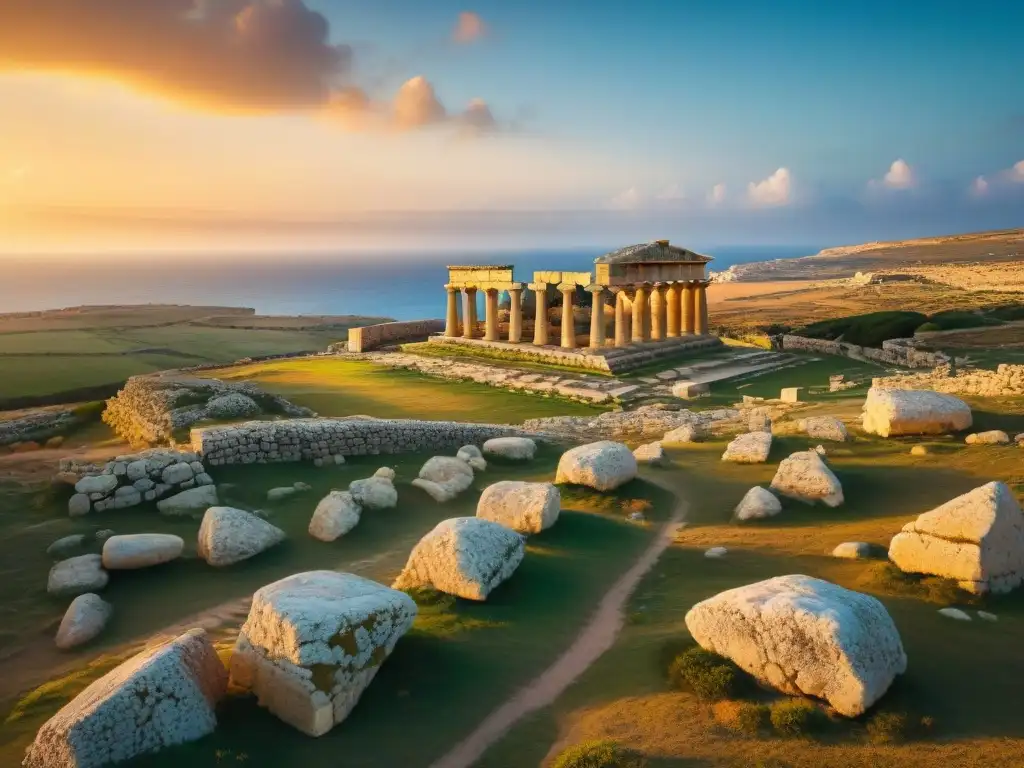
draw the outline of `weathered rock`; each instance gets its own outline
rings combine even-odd
[[[487,469],[487,464],[480,449],[474,445],[467,445],[460,448],[455,457],[465,462],[475,471],[483,471]]]
[[[967,436],[965,440],[966,444],[971,445],[1009,445],[1010,439],[1006,432],[998,430],[991,430],[978,433],[973,433]]]
[[[757,408],[750,411],[747,417],[747,431],[751,433],[755,433],[762,432],[772,434],[773,426],[773,421],[767,408]]]
[[[50,544],[46,551],[47,554],[56,559],[64,559],[70,556],[75,552],[80,550],[85,541],[85,534],[73,534],[61,538]]]
[[[306,492],[312,490],[312,486],[302,481],[297,481],[292,485],[296,492]]]
[[[704,555],[706,558],[717,559],[724,557],[728,551],[726,547],[720,546],[714,546],[705,551]]]
[[[101,556],[96,554],[86,554],[64,560],[55,564],[49,572],[47,592],[51,594],[60,596],[81,594],[101,590],[107,585],[109,578],[107,572],[103,569]]]
[[[92,503],[88,495],[84,493],[76,493],[70,497],[68,504],[68,510],[69,516],[79,516],[87,514],[91,511]]]
[[[902,435],[941,434],[964,430],[972,425],[972,416],[969,406],[961,400],[950,395],[929,391],[884,389],[874,387],[869,390],[863,409],[862,426],[866,432],[886,437]]]
[[[129,481],[133,482],[144,478],[148,479],[149,469],[149,462],[145,459],[138,459],[127,464],[126,469],[126,476]]]
[[[214,482],[212,477],[208,473],[202,472],[197,474],[196,474],[194,479],[196,486],[200,486],[213,485]]]
[[[998,622],[998,616],[990,612],[979,610],[977,614],[979,618],[985,621],[992,622]]]
[[[257,415],[261,410],[260,406],[251,398],[239,392],[230,392],[210,399],[206,405],[206,412],[211,418],[220,419],[242,418]]]
[[[484,601],[492,590],[512,575],[524,557],[524,537],[498,523],[474,517],[451,518],[441,522],[415,545],[404,569],[392,586],[396,589],[431,587],[439,591],[472,600]]]
[[[651,465],[659,466],[666,463],[666,458],[661,442],[653,442],[638,446],[633,452],[635,458],[638,463],[645,463]]]
[[[299,491],[293,486],[286,486],[282,487],[276,487],[268,490],[266,497],[269,502],[275,502],[283,500],[295,495]]]
[[[374,476],[373,477],[354,481],[349,485],[349,491],[357,504],[364,508],[377,510],[396,507],[399,495],[390,478]]]
[[[62,620],[55,638],[55,645],[62,650],[68,650],[88,642],[100,634],[108,622],[113,612],[112,606],[94,593],[86,593],[75,598],[68,608]]]
[[[206,485],[189,489],[157,502],[157,507],[160,513],[171,516],[182,515],[188,515],[198,512],[202,512],[210,507],[219,504],[215,485]]]
[[[807,503],[812,504],[819,501],[830,507],[836,507],[842,504],[844,500],[842,487],[838,479],[816,451],[798,451],[782,461],[771,483],[771,488],[782,495]]]
[[[308,531],[313,537],[326,542],[331,542],[353,529],[359,522],[362,509],[349,492],[336,490],[331,492],[319,502],[310,521]]]
[[[889,557],[895,565],[905,572],[930,574],[956,580],[963,589],[976,593],[1005,593],[1020,585],[1024,578],[1024,515],[1011,490],[1003,482],[991,482],[953,499],[908,523],[890,542]]]
[[[112,507],[116,509],[128,508],[140,504],[142,500],[142,495],[139,490],[132,486],[122,486],[117,489],[111,502]]]
[[[497,456],[504,459],[520,461],[532,460],[536,454],[537,446],[535,440],[525,437],[499,437],[485,441],[483,445],[483,454]]]
[[[168,466],[162,471],[161,478],[162,482],[170,486],[178,485],[194,478],[194,472],[189,463],[179,462]]]
[[[104,496],[112,492],[118,486],[118,478],[111,474],[109,475],[92,475],[81,478],[75,485],[75,490],[81,494],[89,494],[98,493]]]
[[[722,456],[722,461],[728,461],[745,464],[762,463],[766,462],[770,452],[772,441],[772,433],[763,431],[756,431],[742,434],[733,439],[727,446]]]
[[[564,453],[560,458],[556,473],[555,483],[567,483],[586,486],[599,491],[611,491],[635,478],[638,470],[636,458],[626,445],[612,441],[600,441],[579,446]]]
[[[550,483],[542,483],[518,481],[500,481],[489,486],[483,491],[477,505],[476,517],[492,521],[523,534],[535,534],[553,526],[559,517],[561,501],[561,496],[557,487]]]
[[[285,722],[309,736],[321,736],[347,717],[399,640],[411,628],[418,608],[408,595],[352,574],[327,571],[314,571],[291,576],[256,590],[247,620],[240,631],[230,665],[232,683],[257,695],[259,703]]]
[[[768,490],[760,486],[755,486],[748,491],[733,512],[737,520],[746,520],[772,517],[782,512],[782,507],[778,498]]]
[[[836,546],[831,553],[833,557],[848,559],[865,559],[871,557],[871,549],[870,544],[863,542],[843,542]]]
[[[670,448],[700,441],[705,437],[706,431],[698,423],[687,423],[665,433],[661,440],[661,444],[665,447]]]
[[[829,416],[818,416],[805,418],[799,422],[799,429],[806,433],[809,438],[816,439],[843,442],[850,438],[845,424],[837,418]]]
[[[425,491],[438,502],[447,502],[454,498],[460,493],[469,488],[473,481],[473,470],[466,462],[454,457],[435,456],[428,460],[421,469],[418,477],[411,484]]]
[[[910,449],[910,454],[916,456],[924,456],[929,454],[928,446],[922,445],[915,445]]]
[[[374,473],[373,477],[386,479],[392,481],[395,479],[396,475],[395,470],[389,467],[379,467]]]
[[[862,714],[884,694],[896,676],[906,671],[907,660],[897,628],[881,603],[873,597],[848,590],[825,581],[801,575],[783,576],[726,591],[695,605],[684,618],[692,637],[704,648],[727,657],[763,683],[788,694],[812,696],[826,700],[838,713],[851,718]]]
[[[149,533],[110,536],[104,543],[102,553],[102,565],[108,570],[134,569],[154,566],[169,562],[181,556],[184,548],[184,542],[181,537],[171,534]]]
[[[24,768],[96,768],[201,738],[213,731],[216,725],[215,705],[225,693],[227,674],[204,630],[194,629],[173,640],[146,650],[122,664],[90,685],[41,727],[26,753]]]
[[[955,620],[968,622],[972,620],[969,614],[962,610],[954,607],[946,607],[938,610],[938,613],[943,616]]]
[[[217,506],[208,509],[204,516],[198,533],[197,552],[209,565],[221,567],[243,561],[280,543],[286,538],[285,532],[253,514],[233,507]]]

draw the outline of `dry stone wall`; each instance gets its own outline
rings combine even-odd
[[[336,456],[391,454],[408,452],[453,451],[466,444],[478,444],[495,437],[532,435],[520,428],[509,425],[460,423],[456,422],[359,418],[311,418],[275,421],[253,421],[234,425],[193,429],[191,434],[193,450],[212,466],[235,464],[269,463],[322,460]]]
[[[883,364],[911,368],[929,368],[949,362],[949,357],[941,352],[927,352],[916,349],[911,339],[896,339],[884,341],[882,349],[861,346],[833,340],[817,339],[787,334],[782,337],[782,348],[786,351],[803,351],[847,357],[853,359],[865,359]]]
[[[73,409],[51,411],[40,411],[27,414],[18,418],[0,421],[0,446],[10,445],[26,441],[42,441],[54,436],[63,434],[78,423],[79,419],[75,414]]]
[[[436,319],[383,323],[374,325],[352,328],[348,329],[348,339],[347,350],[353,352],[362,352],[371,350],[391,342],[422,340],[434,333],[442,332],[445,326],[444,321]]]
[[[904,374],[873,379],[872,386],[890,389],[930,390],[947,394],[983,396],[1024,396],[1024,365],[1001,364],[995,371],[980,369],[973,369],[955,372],[949,365],[938,366],[932,372],[912,374]]]

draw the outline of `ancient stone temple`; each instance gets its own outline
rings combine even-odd
[[[541,357],[592,356],[643,361],[687,347],[705,347],[719,342],[709,334],[705,268],[711,258],[661,240],[622,248],[595,259],[594,272],[540,271],[528,285],[515,280],[512,265],[449,266],[448,296],[444,336],[434,340],[495,346],[516,345],[516,351]],[[576,326],[577,314],[584,314],[589,303],[589,333],[581,339]],[[482,326],[477,314],[477,293],[484,293],[484,315]],[[499,310],[499,297],[505,292],[509,299],[507,320]],[[596,360],[582,363],[587,367],[612,369],[612,365]],[[525,311],[524,291],[533,292],[532,312]],[[560,318],[554,329],[551,323],[552,308]]]

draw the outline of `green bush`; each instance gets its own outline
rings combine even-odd
[[[1013,303],[999,306],[998,306],[987,311],[987,316],[1002,321],[1011,321],[1024,320],[1024,303]]]
[[[884,311],[817,322],[797,331],[798,335],[814,338],[833,340],[841,339],[845,342],[858,345],[879,348],[884,340],[910,337],[917,328],[929,319],[921,313],[906,311]]]
[[[972,328],[999,324],[1000,320],[981,315],[971,311],[959,310],[947,310],[935,314],[930,317],[927,325],[933,325],[940,330],[950,330]]]
[[[771,708],[770,720],[773,727],[780,735],[793,737],[810,735],[822,729],[826,719],[824,714],[815,704],[803,699],[789,699],[776,702]]]
[[[701,699],[721,699],[729,696],[737,689],[738,678],[736,666],[726,659],[697,645],[679,654],[673,661],[669,669],[670,680],[680,688],[692,690]]]
[[[644,761],[636,753],[621,747],[613,741],[588,741],[568,748],[558,755],[551,768],[642,768]]]
[[[751,735],[756,735],[762,728],[766,727],[770,720],[771,710],[767,705],[750,702],[742,702],[737,710],[736,719],[736,729]]]
[[[879,744],[895,743],[905,739],[909,729],[909,718],[904,712],[877,712],[868,722],[866,727],[869,739],[872,743]]]
[[[931,322],[927,322],[920,326],[916,329],[915,333],[922,332],[931,332],[943,330],[942,327],[935,323]]]

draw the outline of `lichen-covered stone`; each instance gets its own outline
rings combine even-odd
[[[972,416],[970,407],[960,399],[950,395],[929,391],[901,390],[872,387],[869,391],[863,407],[862,426],[866,432],[884,437],[903,435],[940,434],[964,430],[972,425]]]
[[[538,533],[554,525],[559,516],[561,505],[561,495],[557,487],[550,483],[542,483],[518,481],[500,481],[489,486],[483,491],[477,505],[476,517],[492,521],[523,534],[533,534]]]
[[[109,570],[134,569],[154,566],[169,562],[181,556],[184,546],[184,542],[181,537],[172,534],[152,533],[142,533],[110,536],[103,544],[102,559],[103,567]]]
[[[661,444],[665,447],[671,448],[696,442],[704,438],[706,431],[699,423],[687,423],[665,433],[661,439]]]
[[[532,460],[536,454],[537,444],[533,439],[525,437],[499,437],[485,441],[483,445],[483,454],[497,456],[504,459],[520,461]]]
[[[484,601],[492,590],[512,575],[522,560],[525,552],[523,536],[495,522],[474,517],[461,517],[442,521],[415,545],[404,569],[392,586],[396,589],[431,587],[439,591],[472,600]]]
[[[657,466],[662,465],[666,463],[666,457],[661,442],[653,442],[638,446],[633,452],[634,456],[638,463],[642,463]]]
[[[311,736],[321,736],[347,717],[401,637],[411,628],[417,612],[416,604],[408,595],[355,575],[324,570],[296,574],[256,590],[247,620],[240,631],[230,665],[231,683],[256,694],[259,703],[285,722]]]
[[[836,417],[828,416],[816,416],[800,420],[798,427],[812,439],[842,442],[849,440],[849,433],[844,423]]]
[[[955,580],[967,591],[1005,593],[1020,585],[1024,579],[1024,515],[1011,490],[1003,482],[991,482],[953,499],[908,523],[890,542],[889,557],[896,566],[905,572],[931,574]]]
[[[564,453],[560,458],[556,473],[555,483],[567,483],[586,486],[601,491],[611,491],[632,480],[637,476],[638,469],[636,459],[628,447],[622,443],[606,440],[579,446]]]
[[[101,590],[107,585],[109,578],[107,572],[103,569],[101,556],[96,554],[86,554],[64,560],[55,564],[51,569],[49,573],[47,590],[49,594],[61,596],[70,595],[76,595]]]
[[[393,508],[397,505],[398,492],[390,478],[374,476],[369,478],[353,481],[349,486],[349,491],[357,504],[366,509],[376,510]]]
[[[225,694],[227,674],[204,630],[194,629],[173,640],[146,650],[117,667],[90,685],[42,726],[27,751],[23,766],[27,768],[96,768],[198,739],[212,732],[216,726],[215,705]]]
[[[763,683],[788,694],[812,696],[826,700],[838,713],[851,718],[866,712],[888,689],[896,676],[906,671],[907,659],[899,634],[884,606],[877,599],[822,580],[801,575],[789,575],[729,590],[696,604],[686,615],[685,624],[696,641],[704,648],[728,658]]]
[[[286,535],[284,531],[251,513],[233,507],[217,506],[208,509],[204,515],[198,534],[197,554],[209,564],[220,567],[234,564],[254,556],[284,541]]]
[[[351,530],[359,523],[362,509],[349,492],[336,490],[331,492],[319,502],[310,521],[308,529],[310,535],[322,541],[329,542],[333,541]]]
[[[243,418],[259,414],[261,410],[259,405],[250,397],[240,392],[229,392],[210,399],[206,405],[206,412],[210,418],[221,419]]]
[[[727,446],[721,460],[744,464],[763,463],[767,461],[772,442],[772,435],[770,431],[756,431],[742,434],[733,439]]]
[[[108,622],[113,612],[112,606],[94,593],[86,593],[75,598],[69,606],[63,617],[55,638],[55,645],[62,650],[68,650],[88,642],[100,634]]]
[[[842,487],[839,480],[815,450],[795,452],[781,462],[771,484],[771,488],[782,495],[807,503],[821,502],[830,507],[836,507],[842,504],[844,500]]]
[[[782,512],[782,507],[778,498],[768,490],[760,486],[755,486],[748,491],[733,512],[737,520],[746,520],[772,517]]]

